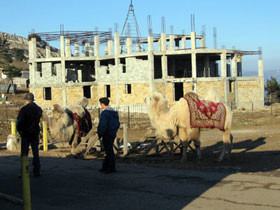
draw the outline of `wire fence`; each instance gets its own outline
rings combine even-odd
[[[118,106],[112,106],[112,108],[119,112],[120,123],[125,123],[130,127],[134,125],[139,125],[144,124],[149,122],[149,119],[147,111],[147,106],[144,104],[141,104],[139,105]],[[89,110],[93,118],[100,118],[100,117],[102,110],[101,108],[93,108]]]
[[[136,124],[140,127],[144,126],[144,127],[150,123],[149,119],[148,114],[147,106],[145,104],[141,105],[115,106],[111,107],[117,111],[118,111],[121,124],[122,123],[126,123],[129,128],[134,127]],[[273,103],[260,109],[254,104],[248,101],[246,109],[239,109],[234,111],[240,112],[247,113],[248,120],[258,117],[257,113],[260,112],[266,111],[270,117],[276,117],[280,116],[280,103]],[[16,119],[21,106],[8,104],[0,104],[0,126],[2,129],[6,128],[10,128],[11,121]],[[93,120],[97,118],[99,119],[101,114],[102,110],[101,108],[95,108],[91,107],[89,111]],[[260,118],[264,116],[259,116]]]

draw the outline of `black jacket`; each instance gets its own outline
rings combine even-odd
[[[99,138],[105,136],[109,136],[115,138],[118,130],[120,126],[119,117],[118,112],[111,108],[106,108],[101,114],[100,120],[97,131],[98,133]]]
[[[39,106],[32,102],[28,104],[27,104],[21,108],[17,117],[17,122],[16,126],[18,131],[22,137],[30,136],[34,136],[39,134],[40,130],[39,124],[41,116],[42,116],[42,110]]]

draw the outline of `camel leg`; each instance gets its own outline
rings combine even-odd
[[[186,128],[178,127],[178,135],[180,139],[182,142],[182,162],[186,161],[187,159],[187,149],[189,146],[189,144],[187,130]]]
[[[189,146],[189,141],[183,141],[182,144],[183,151],[182,154],[182,161],[186,161],[187,159],[187,149]]]
[[[198,160],[201,160],[201,152],[200,147],[201,143],[199,139],[195,139],[193,140],[194,142],[195,148],[197,155]]]
[[[220,155],[217,160],[219,162],[221,162],[224,158],[227,153],[227,157],[230,158],[230,154],[231,154],[233,138],[231,134],[231,131],[228,129],[223,132],[223,148]]]
[[[71,154],[76,155],[75,150],[76,146],[77,148],[78,142],[78,136],[75,132],[73,139],[71,146],[72,146],[71,153]]]
[[[194,142],[195,148],[197,155],[198,160],[201,160],[201,155],[200,146],[201,144],[199,138],[200,140],[200,129],[198,128],[191,128],[190,130],[189,128],[188,137],[189,135],[189,140],[192,140]]]

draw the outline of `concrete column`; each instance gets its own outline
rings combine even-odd
[[[119,56],[120,52],[120,42],[119,33],[115,33],[114,36],[114,40],[115,56],[115,60],[116,76],[116,86],[115,90],[116,98],[116,105],[118,106],[120,105],[119,88],[119,72],[120,72],[119,68],[120,64],[120,60],[118,56]]]
[[[65,63],[65,59],[63,59],[65,58],[61,59],[61,81],[63,85],[66,81],[66,72]]]
[[[161,51],[161,45],[162,47],[161,40],[162,39],[159,39],[158,42],[158,51]]]
[[[195,32],[191,32],[191,49],[196,49],[196,33]]]
[[[166,34],[165,33],[161,33],[161,51],[165,52],[166,50]]]
[[[263,77],[264,75],[263,63],[263,59],[259,59],[258,62],[258,76]]]
[[[231,68],[232,72],[232,77],[237,77],[237,54],[234,54],[234,55],[231,61],[231,67],[232,69]]]
[[[182,49],[186,49],[187,48],[186,43],[186,37],[182,37],[181,42],[182,40]]]
[[[95,56],[99,57],[100,55],[100,47],[99,36],[95,36],[94,39],[94,52]]]
[[[64,107],[68,106],[67,105],[67,96],[65,95],[67,95],[66,91],[66,87],[64,84],[62,87],[62,102]]]
[[[64,36],[61,35],[60,38],[60,55],[61,57],[65,57],[65,49]]]
[[[228,83],[229,83],[228,79],[224,78],[224,91],[225,99],[224,103],[229,106],[230,106],[229,101],[229,87]]]
[[[221,77],[226,77],[227,75],[227,70],[226,57],[226,53],[224,50],[222,54],[221,52],[220,58],[221,62]]]
[[[148,36],[148,50],[149,52],[154,50],[153,40],[153,36]]]
[[[80,68],[78,71],[77,69],[78,78],[78,82],[82,82],[82,70]]]
[[[141,52],[141,48],[140,44],[136,44],[136,52]]]
[[[75,56],[78,57],[80,56],[80,51],[79,46],[80,48],[79,43],[75,43]]]
[[[66,47],[66,57],[71,57],[71,40],[68,38],[65,39]]]
[[[86,56],[90,56],[90,43],[86,42],[88,43],[85,43],[85,50]]]
[[[108,43],[108,55],[113,55],[113,40],[108,40],[107,45]]]
[[[200,47],[203,49],[205,49],[205,38],[202,38],[200,41]]]
[[[191,60],[192,74],[192,78],[196,78],[197,76],[197,72],[196,57],[196,53],[194,52],[192,52],[191,56]]]
[[[150,79],[149,81],[150,85],[150,94],[151,94],[155,91],[154,80],[154,56],[153,51],[149,51],[148,54],[149,67],[150,73]],[[152,38],[153,37],[149,36],[150,37]]]
[[[32,40],[29,40],[29,52],[28,50],[29,54],[29,60],[32,60],[33,58],[33,53],[32,48],[33,48],[32,44]]]
[[[50,46],[46,46],[46,58],[50,58],[51,56]]]
[[[261,77],[261,89],[260,87],[261,91],[261,98],[264,99],[264,82],[265,84],[264,79],[264,75],[263,62],[262,58],[259,58],[258,63],[258,76]]]
[[[86,57],[86,50],[82,50],[82,57]]]
[[[132,38],[128,37],[126,41],[126,49],[128,54],[131,54],[132,52]]]
[[[29,59],[36,59],[37,57],[37,49],[36,42],[37,42],[35,37],[33,37],[33,39],[32,37],[30,42],[29,40]]]
[[[115,55],[119,55],[120,53],[120,44],[119,33],[115,33],[114,36],[114,47]]]
[[[162,55],[161,57],[162,67],[162,78],[165,79],[166,79],[168,75],[167,71],[168,63],[167,56],[166,55]]]
[[[30,60],[32,64],[29,65],[30,71],[30,85],[34,90],[35,88],[35,81],[36,81],[35,79],[36,75],[37,63],[33,60],[36,59],[37,55],[36,51],[37,51],[36,43],[36,39],[34,36],[29,42],[29,60]]]
[[[175,49],[175,42],[174,35],[170,35],[169,40],[170,44],[169,42],[170,46],[169,44],[169,50],[174,51]]]
[[[61,76],[62,92],[62,102],[64,107],[67,106],[67,97],[66,84],[65,86],[66,80],[66,72],[65,61],[65,57],[63,57],[65,56],[61,57]],[[64,52],[64,51],[65,50],[61,51]]]

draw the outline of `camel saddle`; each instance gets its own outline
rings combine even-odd
[[[189,107],[190,115],[190,122],[191,128],[217,128],[223,131],[224,131],[225,120],[226,116],[226,109],[223,103],[215,103],[211,101],[199,100],[196,94],[186,94],[184,98],[187,102]]]

